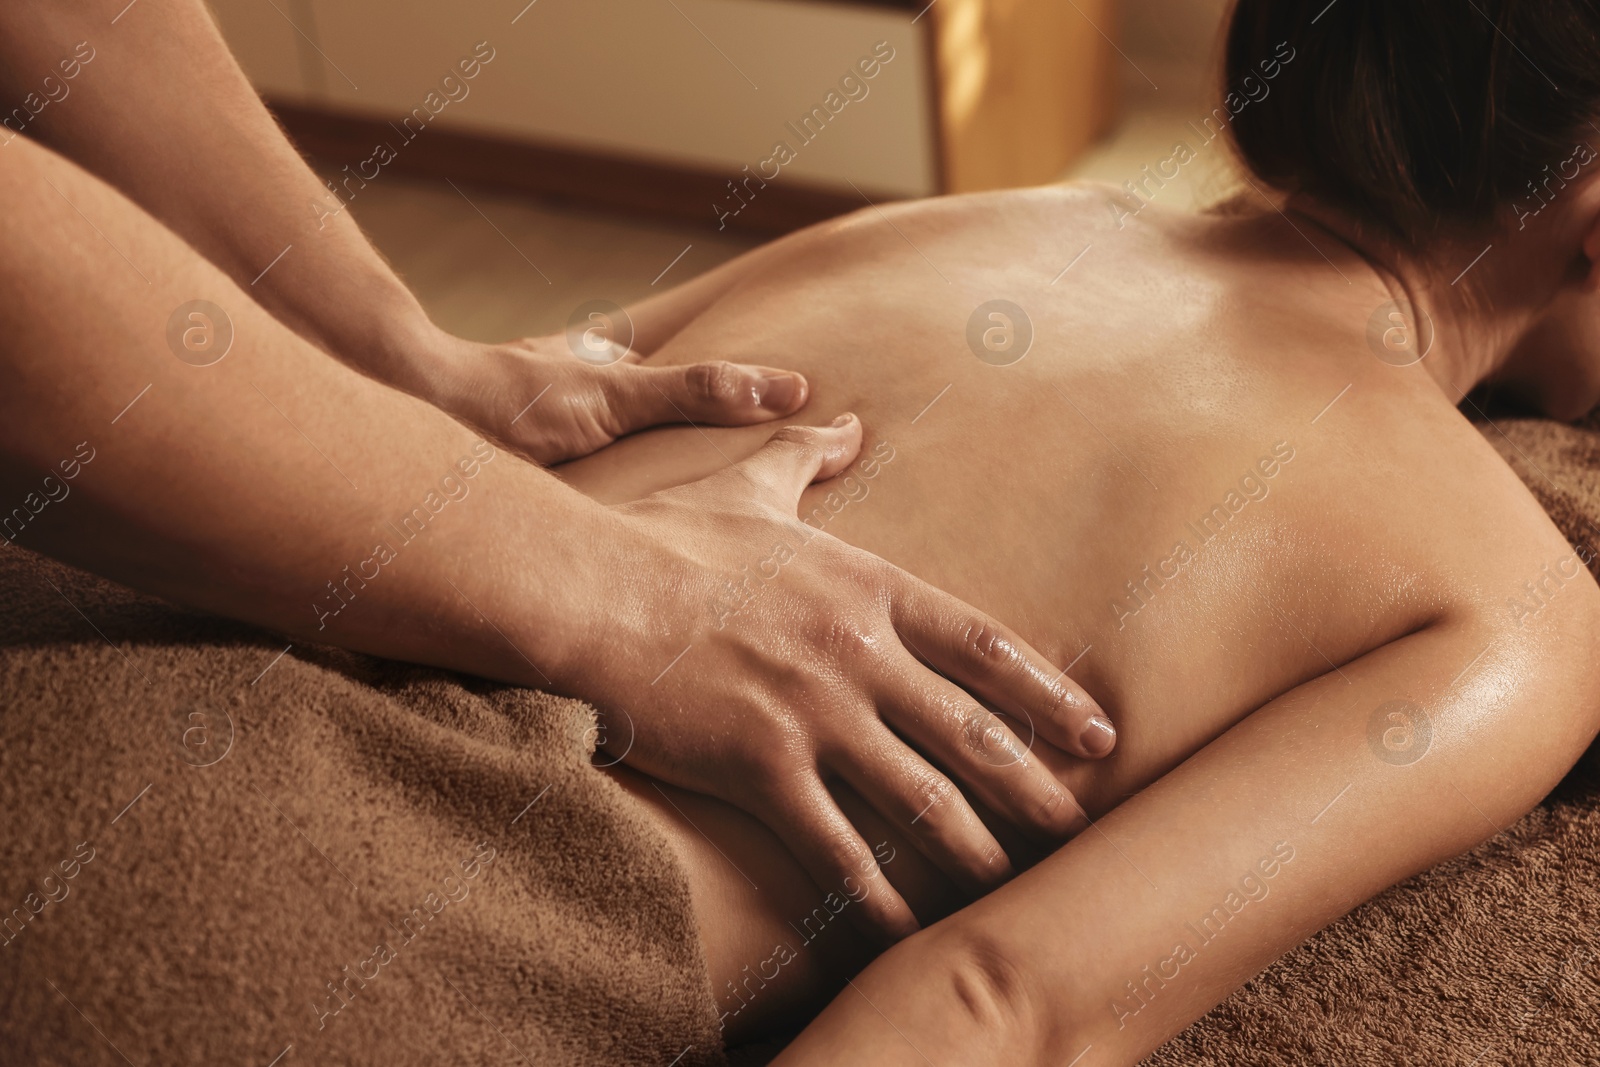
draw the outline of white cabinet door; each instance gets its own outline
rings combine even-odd
[[[305,69],[296,86],[311,99],[341,111],[396,121],[420,108],[412,126],[435,122],[442,127],[708,169],[744,180],[744,166],[818,185],[901,196],[927,195],[937,191],[936,153],[929,64],[922,33],[909,12],[868,5],[762,0],[435,0],[215,0],[231,42],[247,54],[246,69],[269,96],[283,92],[286,39]],[[869,80],[858,69],[864,59],[875,73]],[[463,60],[476,76],[462,77]]]

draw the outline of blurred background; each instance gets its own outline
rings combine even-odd
[[[1223,0],[466,0],[210,0],[222,28],[250,78],[329,184],[328,197],[308,213],[350,211],[445,328],[483,342],[560,331],[575,306],[598,297],[626,304],[684,280],[782,233],[874,202],[1068,180],[1139,181],[1182,141],[1198,154],[1155,194],[1166,205],[1197,208],[1230,194],[1237,180],[1221,140],[1206,147],[1196,128],[1213,107]]]

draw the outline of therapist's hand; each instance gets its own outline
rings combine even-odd
[[[1094,701],[1012,632],[967,605],[797,519],[796,506],[806,486],[844,471],[860,450],[863,427],[852,415],[827,428],[785,427],[751,458],[708,478],[618,507],[629,543],[671,547],[634,549],[597,596],[604,622],[584,640],[585,677],[575,684],[607,716],[606,750],[659,779],[723,799],[757,816],[782,838],[824,891],[860,897],[852,912],[895,939],[916,931],[918,922],[876,867],[873,851],[837,806],[825,783],[832,778],[848,783],[962,886],[978,892],[1011,876],[1011,863],[947,774],[990,809],[1037,837],[1059,842],[1086,825],[1083,812],[1052,775],[975,695],[1065,751],[1093,759],[1111,751],[1115,734]]]
[[[598,335],[584,351],[595,363],[576,357],[565,336],[559,335],[485,346],[448,339],[454,350],[437,363],[441,370],[430,387],[418,393],[485,435],[538,462],[553,464],[587,455],[632,432],[661,424],[690,422],[721,426],[742,426],[774,420],[797,412],[808,399],[808,384],[800,374],[757,365],[712,362],[683,366],[642,366],[639,352],[620,349]]]

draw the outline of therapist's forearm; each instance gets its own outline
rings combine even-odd
[[[613,516],[538,468],[489,447],[443,412],[328,359],[249,300],[245,292],[102,184],[24,140],[0,152],[0,201],[13,207],[0,218],[0,443],[0,513],[6,538],[61,558],[170,599],[307,639],[529,685],[578,689],[583,671],[578,646],[609,599],[605,594],[616,553],[633,553],[635,567],[654,558]],[[169,313],[191,297],[210,301],[231,316],[232,346],[198,354],[170,344]]]
[[[117,187],[176,232],[298,334],[376,377],[425,396],[451,343],[359,230],[340,198],[328,190],[292,148],[239,69],[200,0],[144,0],[122,12],[126,0],[64,4],[37,0],[17,0],[0,7],[0,85],[8,101],[34,100],[37,116],[25,109],[0,135],[9,140],[17,126]]]

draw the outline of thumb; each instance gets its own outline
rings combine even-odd
[[[748,458],[728,469],[726,475],[745,478],[755,483],[769,503],[791,513],[796,511],[801,494],[813,482],[833,477],[845,469],[859,455],[863,434],[862,424],[854,414],[844,414],[827,427],[787,426],[776,431],[764,446]]]
[[[718,361],[684,366],[643,366],[622,362],[609,370],[606,393],[611,423],[620,435],[660,424],[690,422],[729,426],[756,424],[789,415],[804,405],[809,395],[808,382],[799,374],[767,367]]]

